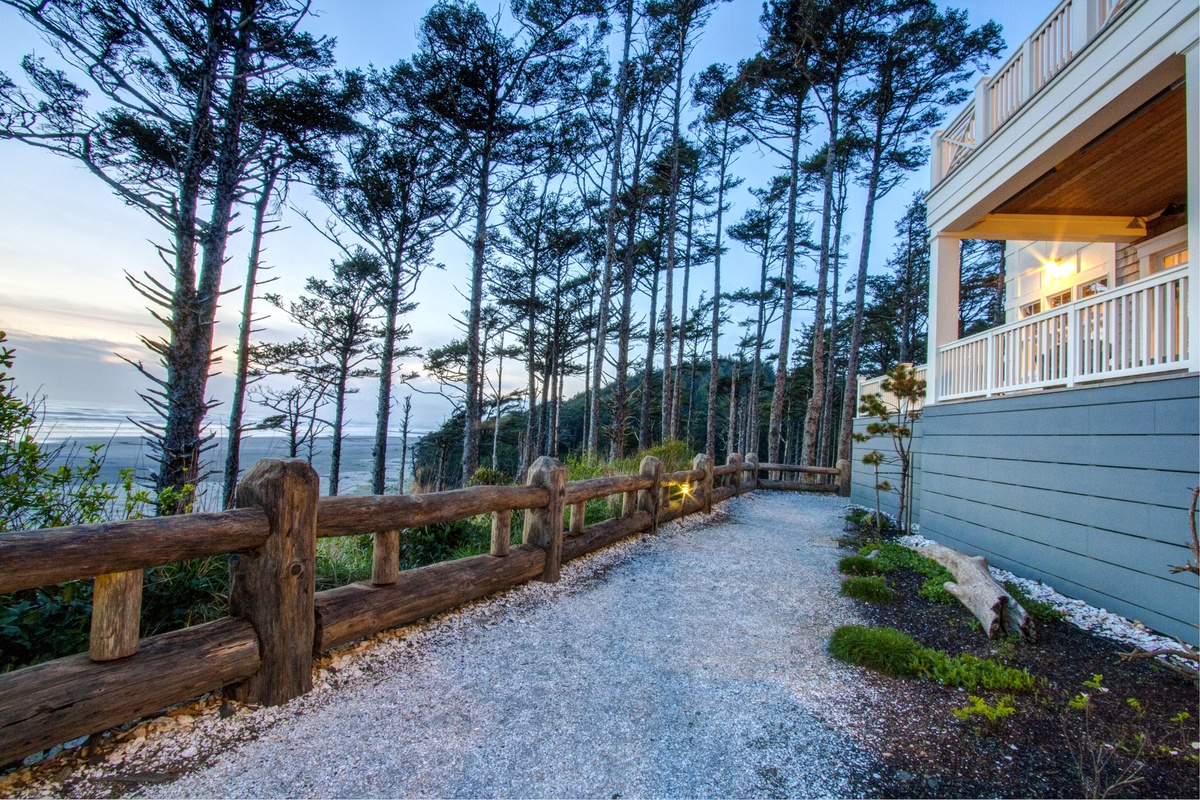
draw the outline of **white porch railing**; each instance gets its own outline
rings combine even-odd
[[[884,392],[882,388],[882,381],[887,377],[881,375],[870,378],[858,377],[857,400],[860,405],[864,396],[868,394],[881,394],[884,402],[888,407],[893,408],[897,407],[897,400],[893,394]],[[925,365],[920,365],[913,368],[916,380],[925,380],[927,375],[927,369]],[[923,407],[923,401],[916,401],[915,410]],[[856,416],[863,416],[858,412],[856,406]]]
[[[976,85],[974,98],[945,130],[935,131],[932,138],[931,187],[935,186],[963,162],[967,156],[1007,122],[1027,102],[1059,73],[1063,67],[1124,10],[1133,4],[1134,0],[1059,0],[1051,12],[990,76],[981,78]]]
[[[957,341],[938,349],[937,378],[938,400],[953,400],[1117,378],[1188,368],[1188,265],[1184,265],[1143,280]]]

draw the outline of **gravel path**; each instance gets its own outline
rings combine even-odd
[[[728,502],[707,521],[698,515],[569,565],[557,585],[534,584],[377,641],[339,659],[317,679],[321,690],[284,707],[241,714],[219,724],[248,723],[258,735],[217,755],[208,766],[171,784],[143,787],[148,795],[208,797],[509,796],[665,797],[670,796],[840,796],[864,794],[880,764],[847,734],[851,714],[839,712],[875,695],[855,671],[830,660],[824,646],[834,626],[854,621],[851,604],[836,594],[836,543],[844,500],[823,496],[761,492]]]

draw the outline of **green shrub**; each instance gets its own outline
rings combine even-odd
[[[876,603],[891,603],[894,599],[894,593],[891,587],[881,578],[877,576],[851,576],[842,581],[840,593],[844,596]]]
[[[1009,593],[1028,613],[1030,617],[1039,622],[1048,622],[1062,619],[1065,615],[1064,611],[1055,608],[1049,604],[1032,598],[1018,585],[1011,581],[1006,581],[1002,584]]]
[[[952,574],[937,562],[919,555],[918,553],[895,542],[873,542],[862,547],[858,553],[865,556],[876,550],[880,551],[875,560],[881,570],[888,571],[899,568],[909,569],[928,576],[918,591],[919,596],[931,602],[943,604],[953,604],[958,601],[945,590],[943,584],[954,580]]]
[[[923,649],[911,636],[890,628],[876,628],[854,625],[838,627],[832,635],[829,645],[830,652],[835,658],[848,663],[866,667],[885,674],[895,676],[913,675],[916,662]]]
[[[838,628],[830,639],[829,650],[834,657],[845,662],[866,667],[888,675],[917,677],[972,691],[982,689],[1014,693],[1035,691],[1044,681],[1021,669],[1010,668],[990,659],[983,659],[967,654],[952,656],[940,651],[922,647],[910,636],[892,628],[851,625]]]
[[[841,558],[838,564],[838,568],[840,572],[851,575],[876,575],[884,571],[880,566],[876,560],[860,555],[852,555]]]
[[[944,685],[962,688],[968,691],[984,690],[1012,692],[1033,692],[1037,687],[1040,681],[1025,670],[1008,667],[992,659],[982,659],[969,654],[950,656],[940,650],[924,649],[914,665],[918,676],[936,681]]]
[[[468,480],[467,486],[490,485],[508,485],[512,482],[508,475],[500,470],[496,470],[486,467],[479,467]]]
[[[967,722],[972,721],[976,722],[976,733],[993,734],[997,733],[1005,720],[1017,712],[1011,695],[998,698],[993,706],[985,698],[974,695],[969,695],[971,705],[951,710],[953,714],[957,719]]]

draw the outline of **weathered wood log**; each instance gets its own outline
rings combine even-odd
[[[233,552],[260,545],[267,537],[267,520],[261,509],[241,509],[218,513],[194,514],[36,530],[7,532],[0,536],[0,594],[107,574],[142,569],[179,561]]]
[[[690,469],[668,473],[664,473],[661,477],[662,483],[666,485],[682,485],[695,483],[703,480],[705,476],[704,470]]]
[[[582,533],[586,524],[586,502],[578,502],[570,505],[569,530],[569,534],[576,535]]]
[[[538,545],[524,544],[511,548],[507,558],[480,555],[403,571],[395,584],[379,587],[357,583],[318,593],[315,602],[316,623],[314,652],[317,653],[449,610],[541,576],[546,562],[546,551]]]
[[[265,511],[271,533],[260,547],[231,557],[230,615],[252,623],[260,642],[260,668],[256,674],[230,689],[235,700],[262,705],[278,705],[308,692],[312,685],[311,655],[314,630],[315,561],[318,478],[311,465],[300,459],[260,459],[237,486],[236,501],[239,507],[258,506]]]
[[[631,475],[611,476],[567,483],[565,501],[568,506],[579,502],[647,488],[648,484],[645,475]]]
[[[511,541],[511,523],[512,511],[505,510],[493,512],[492,519],[490,550],[490,555],[498,557],[506,557],[509,553]]]
[[[399,573],[399,549],[400,533],[397,529],[389,531],[377,532],[373,535],[372,560],[372,573],[371,582],[376,585],[387,585],[395,582]]]
[[[971,557],[951,548],[938,544],[920,547],[910,548],[922,556],[933,560],[945,567],[955,578],[954,582],[945,582],[944,588],[961,602],[980,622],[989,639],[1005,635],[1032,637],[1032,623],[1026,611],[991,575],[986,558],[979,556]]]
[[[726,469],[730,470],[726,485],[731,485],[734,490],[734,497],[739,493],[744,473],[744,468],[742,456],[736,453],[732,453],[728,455]]]
[[[698,494],[703,504],[703,511],[707,514],[712,512],[712,495],[714,484],[713,465],[712,461],[706,453],[700,453],[693,460],[694,469],[704,471],[704,476],[699,483]]]
[[[838,493],[838,485],[830,483],[813,483],[806,481],[778,480],[760,479],[758,483],[760,489],[826,493]]]
[[[650,514],[652,518],[652,529],[656,530],[661,496],[663,465],[661,460],[652,456],[645,456],[639,464],[639,475],[650,479],[650,485],[646,488],[639,491],[637,499],[637,509]]]
[[[724,465],[714,466],[714,478],[723,478],[728,477],[736,473],[740,468],[740,464],[731,461]],[[737,454],[731,454],[731,456]]]
[[[759,472],[760,467],[757,454],[752,453],[745,456],[745,470],[746,474],[742,483],[742,492],[752,491],[758,488]]]
[[[638,491],[625,491],[622,496],[621,515],[623,517],[631,516],[637,509],[637,503]]]
[[[138,650],[143,581],[143,570],[131,570],[126,572],[104,574],[96,577],[93,589],[93,605],[89,641],[89,659],[97,662],[114,660],[134,654]]]
[[[613,518],[602,522],[587,526],[582,534],[564,539],[563,550],[563,558],[564,562],[604,548],[628,536],[651,530],[653,523],[652,515],[645,511],[639,511],[629,517]]]
[[[328,537],[363,534],[377,531],[411,528],[448,523],[495,511],[546,507],[547,497],[544,487],[526,486],[478,486],[430,494],[416,494],[381,496],[326,497],[320,500],[317,516],[318,537]]]
[[[735,496],[736,494],[736,487],[732,486],[723,486],[714,488],[714,493],[713,500],[714,504],[718,504]]]
[[[545,490],[549,500],[544,508],[532,508],[526,511],[524,520],[523,543],[536,545],[545,549],[546,555],[542,580],[550,583],[558,581],[561,561],[566,478],[566,469],[560,462],[546,455],[537,459],[529,469],[527,476],[527,485]]]
[[[122,660],[94,663],[83,653],[0,675],[0,765],[80,736],[95,733],[249,677],[259,669],[258,638],[249,622],[229,618],[142,640],[139,652]]]
[[[837,461],[838,475],[836,483],[838,489],[838,495],[844,497],[849,497],[851,492],[852,468],[851,462],[846,459],[841,459]]]
[[[774,472],[785,472],[816,475],[836,475],[840,474],[837,468],[811,466],[791,465],[772,463],[760,463],[758,468],[761,470],[766,470]]]

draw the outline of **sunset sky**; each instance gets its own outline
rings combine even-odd
[[[21,390],[46,394],[48,412],[63,419],[78,413],[116,425],[127,415],[146,416],[136,393],[145,383],[117,354],[136,360],[148,357],[136,336],[160,334],[139,297],[124,280],[124,272],[165,274],[151,243],[164,241],[164,232],[138,210],[127,207],[77,164],[14,141],[0,141],[0,325],[17,351],[16,377]],[[420,18],[429,4],[415,0],[324,0],[315,4],[320,15],[307,28],[337,38],[338,66],[388,65],[413,53]],[[466,307],[465,292],[470,254],[453,236],[444,236],[436,255],[447,270],[427,273],[415,298],[421,304],[409,318],[418,347],[437,347],[460,333],[449,316]],[[289,228],[268,238],[265,259],[280,279],[269,288],[289,299],[297,297],[307,276],[324,273],[337,253],[290,208],[282,221]],[[734,63],[755,53],[760,33],[758,0],[736,0],[717,8],[689,62],[694,71],[716,62]],[[1001,23],[1010,44],[1024,38],[1051,9],[1051,2],[973,2],[948,3],[968,8],[973,25],[991,17]],[[51,50],[9,7],[0,7],[0,69],[20,82],[19,59],[29,51],[50,56]],[[892,251],[892,225],[914,190],[928,185],[928,170],[920,169],[883,201],[875,225],[872,266],[879,269]],[[751,147],[744,150],[735,169],[747,179],[734,196],[727,221],[736,221],[748,207],[747,187],[762,186],[776,169],[775,161]],[[727,290],[757,281],[757,263],[734,242],[728,242],[723,281]],[[351,432],[363,432],[373,424],[375,383],[366,380],[350,403]],[[449,404],[437,397],[414,394],[414,424],[419,430],[438,425],[448,412]],[[239,287],[245,266],[247,235],[230,238],[223,288]],[[235,335],[237,299],[230,296],[218,321],[217,344],[231,344]],[[296,333],[277,310],[261,326],[260,340],[284,340]],[[846,224],[851,234],[849,267],[856,265],[861,208],[852,198]],[[227,362],[209,384],[209,395],[224,402],[231,389]],[[711,294],[711,266],[693,271],[691,301],[706,287]],[[291,201],[321,219],[324,209],[299,189]],[[506,368],[505,384],[519,384],[520,376]],[[800,279],[813,280],[812,269],[802,262]],[[217,423],[228,413],[224,403],[213,414]],[[484,9],[495,8],[496,0],[483,0]],[[121,432],[135,433],[128,422]]]

